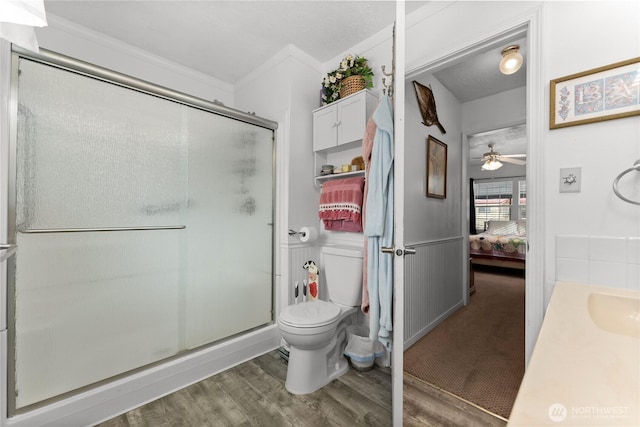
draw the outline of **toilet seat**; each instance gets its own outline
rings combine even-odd
[[[337,306],[331,303],[319,300],[300,303],[289,306],[283,309],[279,317],[280,322],[291,327],[302,328],[315,328],[331,324],[335,322],[339,319],[342,310]]]

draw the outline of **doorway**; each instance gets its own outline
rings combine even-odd
[[[448,307],[432,320],[431,324],[426,325],[420,333],[423,337],[434,331],[450,316],[458,311],[467,301],[466,295],[468,283],[470,276],[468,260],[469,256],[468,234],[469,226],[469,207],[468,184],[470,176],[469,169],[471,165],[468,156],[467,135],[474,135],[483,132],[525,123],[530,114],[530,102],[528,98],[530,91],[527,87],[527,69],[525,64],[524,70],[524,85],[515,87],[499,92],[483,95],[487,97],[494,97],[501,99],[502,103],[512,95],[514,91],[523,95],[521,110],[503,108],[499,102],[497,108],[480,107],[483,101],[479,98],[460,103],[461,119],[460,129],[462,136],[460,152],[463,153],[461,158],[460,183],[461,190],[459,231],[463,241],[460,259],[460,269],[464,271],[462,282],[464,286],[460,293],[460,299],[455,305]],[[464,55],[460,54],[454,58],[444,58],[431,65],[409,74],[407,78],[407,88],[413,79],[421,83],[432,83],[435,96],[438,101],[438,113],[440,113],[440,105],[445,105],[444,110],[448,101],[446,93],[455,91],[447,79],[458,70],[469,66],[464,63],[493,50],[502,49],[510,43],[520,43],[524,46],[529,46],[528,38],[528,29],[525,27],[497,37],[478,46],[469,47]],[[407,360],[406,355],[410,346],[415,344],[420,338],[412,337],[407,341],[407,322],[411,322],[411,314],[404,313],[410,319],[405,319],[405,373]],[[487,111],[498,113],[502,111],[504,115],[493,123],[489,123],[487,119]],[[522,366],[525,361],[525,349],[531,345],[522,338]],[[407,104],[414,103],[413,94],[407,89]],[[482,110],[474,122],[473,116],[473,110]],[[405,289],[410,289],[411,285],[410,276],[405,282]],[[528,153],[531,141],[528,137],[524,154]],[[457,131],[455,124],[450,127],[452,133]],[[427,132],[431,134],[437,132],[428,127]],[[456,359],[456,354],[449,354],[449,359]],[[407,114],[407,127],[412,118]],[[522,176],[527,176],[528,166]],[[531,130],[525,127],[527,136]],[[510,113],[520,113],[514,116],[509,116]],[[453,96],[458,102],[461,97]],[[412,231],[407,229],[405,236]],[[523,286],[526,279],[522,276]],[[494,68],[498,66],[494,60]],[[526,188],[526,182],[528,178],[524,178]],[[525,303],[523,300],[523,311]],[[523,318],[523,329],[525,323]],[[450,161],[454,161],[450,156]],[[533,317],[535,321],[535,312]]]

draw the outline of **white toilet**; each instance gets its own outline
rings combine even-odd
[[[346,343],[346,329],[349,324],[351,315],[356,313],[361,303],[362,273],[362,250],[358,248],[349,248],[334,246],[323,247],[319,268],[321,277],[324,273],[327,285],[328,295],[319,294],[321,298],[327,297],[330,302],[319,300],[300,303],[286,307],[281,313],[278,320],[279,328],[284,339],[290,346],[289,362],[285,386],[292,394],[306,394],[314,392],[345,373],[350,368],[343,354]]]

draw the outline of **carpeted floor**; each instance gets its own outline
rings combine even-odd
[[[476,272],[475,281],[476,291],[471,297],[470,304],[458,310],[404,353],[404,368],[407,373],[505,418],[509,416],[524,373],[524,299],[525,281],[521,273],[514,273],[507,270],[486,271]]]

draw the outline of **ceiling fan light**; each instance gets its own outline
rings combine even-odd
[[[488,160],[482,165],[481,169],[491,171],[496,170],[503,166],[503,165],[500,161],[496,160]]]
[[[512,45],[505,48],[502,52],[503,57],[500,62],[499,67],[500,70],[503,74],[508,75],[515,73],[519,70],[523,63],[523,58],[519,51],[519,45]]]

